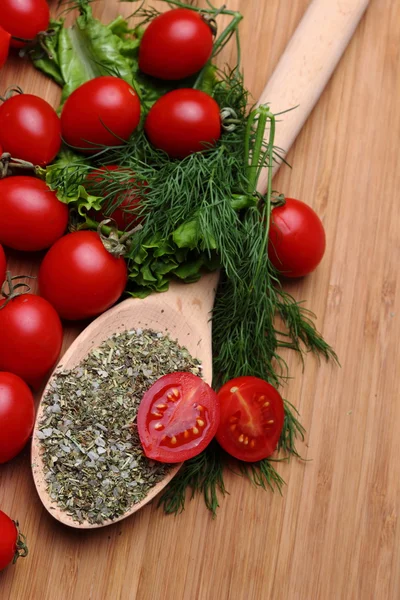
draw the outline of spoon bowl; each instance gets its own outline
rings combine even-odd
[[[114,334],[136,328],[147,329],[166,334],[182,346],[186,347],[190,354],[202,362],[204,380],[211,385],[212,373],[211,328],[210,312],[213,306],[218,278],[218,273],[203,275],[199,282],[192,284],[172,283],[167,293],[153,294],[144,299],[129,299],[122,302],[96,319],[78,336],[57,365],[44,390],[38,409],[32,440],[32,468],[35,485],[40,498],[44,506],[53,517],[65,525],[79,529],[93,529],[106,526],[127,518],[152,500],[171,480],[183,464],[174,465],[164,478],[152,488],[144,499],[134,505],[120,517],[97,524],[76,521],[58,506],[50,497],[48,492],[40,440],[37,433],[44,414],[44,398],[50,388],[54,376],[64,370],[73,369],[85,359],[91,350],[97,347]]]

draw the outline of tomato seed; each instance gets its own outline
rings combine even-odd
[[[162,410],[166,409],[167,407],[168,406],[164,404],[160,404],[156,406],[157,409]]]
[[[157,430],[161,430],[165,427],[160,423],[158,423],[153,427]]]
[[[204,427],[205,423],[202,419],[197,419],[197,423],[199,427]]]
[[[244,442],[244,436],[245,435],[241,434],[238,439],[239,442],[242,443]]]
[[[176,444],[177,440],[175,436],[174,436],[170,439],[170,443],[172,444]]]

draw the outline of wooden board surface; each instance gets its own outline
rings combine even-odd
[[[397,372],[400,364],[400,293],[397,281],[400,262],[400,173],[398,153],[400,134],[400,3],[396,0],[374,0],[337,70],[288,157],[294,169],[282,168],[273,187],[310,203],[322,217],[326,229],[328,246],[324,261],[316,273],[288,289],[317,313],[319,328],[339,353],[342,368],[319,363],[312,357],[307,358],[304,371],[295,356],[287,356],[293,377],[285,389],[285,396],[299,408],[308,435],[301,451],[309,461],[279,465],[279,471],[288,483],[281,497],[255,488],[234,474],[226,474],[229,494],[221,504],[217,518],[213,522],[199,497],[192,501],[180,517],[166,517],[153,504],[126,521],[103,530],[88,532],[73,531],[55,522],[42,508],[31,478],[28,451],[0,469],[0,508],[21,521],[29,540],[30,557],[0,574],[0,599],[5,600],[271,600],[394,600],[400,598],[400,528],[398,522],[400,479],[400,404]],[[229,5],[245,13],[242,31],[245,81],[256,99],[307,6],[309,0],[229,0]],[[56,104],[57,88],[25,63],[13,59],[0,75],[1,89],[14,82]],[[14,273],[35,273],[38,262],[14,253],[9,263]],[[97,15],[112,19],[122,7],[114,0],[96,2]],[[71,342],[79,328],[67,328],[65,346]],[[220,60],[234,61],[229,51]]]

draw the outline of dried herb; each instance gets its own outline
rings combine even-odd
[[[138,329],[112,336],[91,352],[80,365],[70,371],[60,371],[53,377],[50,389],[44,399],[44,413],[38,433],[42,448],[48,492],[52,500],[75,520],[81,522],[100,523],[117,518],[146,497],[150,489],[166,475],[171,466],[148,460],[144,455],[135,424],[137,410],[144,393],[160,376],[176,371],[188,371],[199,376],[202,368],[198,360],[191,357],[188,351],[161,333]]]

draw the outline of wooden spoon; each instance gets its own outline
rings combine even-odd
[[[354,31],[370,0],[313,0],[303,18],[260,99],[260,103],[269,102],[273,111],[277,112],[299,105],[299,108],[286,115],[277,128],[276,145],[288,150],[319,97]],[[203,275],[199,282],[188,285],[173,282],[168,292],[150,296],[143,300],[129,299],[119,304],[92,322],[78,337],[67,351],[54,372],[76,367],[92,349],[117,332],[141,327],[167,333],[194,356],[202,361],[205,380],[211,384],[212,374],[212,359],[210,311],[213,305],[218,278],[218,274]],[[43,414],[43,399],[49,388],[51,378],[44,391],[38,410],[32,443],[32,465],[34,481],[39,495],[45,507],[54,518],[71,527],[82,529],[92,529],[106,526],[128,517],[150,501],[167,485],[182,465],[173,467],[165,478],[154,486],[146,497],[117,519],[105,521],[101,524],[77,523],[52,501],[47,491],[40,442],[37,433]],[[265,191],[266,180],[262,178],[259,187],[260,191]]]

